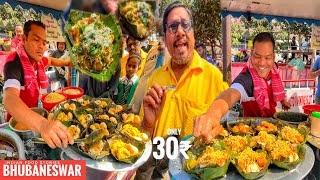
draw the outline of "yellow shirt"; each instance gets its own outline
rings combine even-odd
[[[193,133],[194,118],[206,112],[216,97],[222,92],[228,88],[228,85],[223,80],[221,72],[214,66],[213,66],[205,60],[200,57],[196,51],[194,51],[194,55],[191,64],[181,77],[178,83],[177,82],[170,63],[167,64],[155,71],[148,81],[148,88],[156,83],[162,86],[174,85],[176,86],[176,90],[167,91],[163,98],[164,103],[161,114],[157,119],[155,124],[153,137],[159,136],[164,137],[168,136],[168,129],[173,128],[181,128],[180,138],[183,138]],[[143,117],[143,108],[141,108],[141,117]]]
[[[145,53],[141,48],[140,50],[140,55],[142,59],[140,66],[141,68],[137,71],[136,75],[140,78],[142,72],[144,68],[146,61],[147,53]],[[125,55],[127,56],[122,57],[121,62],[121,72],[120,77],[122,77],[126,75],[126,67],[127,61],[129,57],[129,54]]]

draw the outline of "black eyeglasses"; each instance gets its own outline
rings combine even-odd
[[[166,25],[168,26],[166,26],[168,30],[171,34],[175,34],[177,31],[180,24],[181,24],[181,26],[183,30],[185,33],[189,32],[192,27],[192,21],[190,20],[185,20],[181,22],[173,22],[169,24]]]

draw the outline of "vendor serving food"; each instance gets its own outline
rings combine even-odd
[[[253,41],[253,48],[251,52],[251,59],[249,59],[246,67],[244,67],[242,71],[236,78],[229,89],[221,94],[215,99],[208,112],[200,116],[195,119],[194,134],[197,137],[203,136],[209,142],[213,137],[217,135],[218,128],[218,124],[220,124],[220,120],[235,103],[239,101],[241,102],[245,117],[272,117],[276,110],[276,102],[280,102],[285,110],[289,109],[290,107],[289,103],[285,100],[285,96],[284,87],[282,83],[275,62],[274,64],[275,56],[275,41],[273,37],[270,33],[264,32],[256,36]]]
[[[40,93],[40,88],[45,89],[49,86],[48,80],[45,71],[45,66],[72,66],[70,60],[65,61],[54,58],[49,58],[43,57],[46,45],[46,38],[45,25],[39,21],[27,21],[24,26],[24,33],[22,38],[22,42],[18,45],[17,51],[8,56],[4,69],[4,75],[5,79],[4,88],[4,104],[9,114],[13,116],[16,121],[29,127],[33,131],[39,132],[43,138],[51,148],[55,148],[56,146],[61,147],[62,141],[65,147],[66,147],[69,141],[72,145],[73,141],[66,127],[61,124],[60,121],[49,121],[43,117],[34,112],[28,108],[37,107]]]

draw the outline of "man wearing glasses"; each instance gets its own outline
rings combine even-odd
[[[152,138],[159,136],[165,138],[173,134],[168,134],[169,129],[180,129],[179,138],[180,140],[193,133],[194,118],[199,115],[203,114],[218,95],[228,87],[223,81],[222,75],[220,71],[205,60],[201,58],[194,48],[195,41],[191,12],[187,9],[185,5],[179,2],[175,2],[167,7],[164,13],[163,20],[163,25],[165,44],[171,56],[169,63],[155,71],[149,80],[148,85],[149,88],[143,100],[143,107],[141,117],[143,116],[142,127],[151,133]],[[156,179],[161,178],[168,168],[168,157],[157,161],[151,156],[147,162],[139,168],[136,174],[136,179]],[[153,149],[156,150],[156,145]]]

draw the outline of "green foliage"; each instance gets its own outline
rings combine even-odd
[[[276,44],[277,46],[277,51],[288,49],[289,45],[288,41],[289,39],[289,35],[295,35],[299,36],[310,37],[311,35],[311,27],[304,23],[302,24],[294,23],[290,24],[287,22],[283,22],[273,21],[269,22],[265,19],[258,20],[253,18],[249,23],[244,17],[240,17],[240,21],[234,22],[232,24],[232,41],[233,45],[239,45],[241,40],[249,39],[253,40],[253,39],[258,33],[263,32],[271,32],[276,40],[282,40]],[[249,37],[245,38],[244,34],[247,30],[249,33]]]
[[[231,32],[232,39],[232,44],[236,46],[240,45],[240,41],[242,38],[242,34],[244,33],[243,30],[243,26],[240,24],[232,23],[232,28],[231,26],[232,30],[231,29],[232,33]]]
[[[16,6],[13,10],[12,7],[7,3],[2,4],[4,5],[0,5],[0,21],[4,21],[8,23],[5,26],[3,22],[0,25],[0,31],[14,31],[16,25],[23,25],[26,21],[31,20],[40,20],[41,14],[36,12],[32,9],[24,9],[20,6]]]
[[[160,17],[162,17],[164,12],[168,5],[170,5],[172,3],[178,1],[176,0],[161,0],[160,2],[159,9]],[[193,0],[180,0],[181,3],[183,3],[189,8],[191,7],[192,3]]]
[[[220,6],[220,1],[218,0],[203,0],[199,1],[194,1],[191,8],[194,21],[194,32],[196,39],[196,41],[200,41],[204,42],[208,40],[210,41],[210,44],[214,44],[216,42],[220,40],[221,34],[221,27]]]

